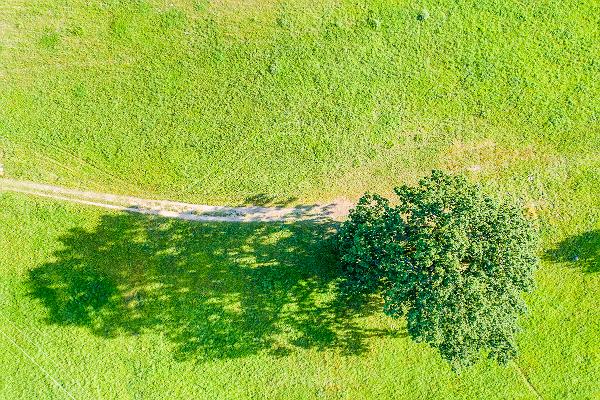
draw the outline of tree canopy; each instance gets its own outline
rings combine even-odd
[[[399,201],[393,205],[384,197],[369,193],[362,197],[338,232],[338,244],[345,276],[345,289],[354,294],[378,293],[384,297],[384,313],[394,317],[406,317],[408,333],[416,342],[425,342],[437,349],[456,371],[474,363],[483,351],[502,364],[516,355],[516,335],[519,330],[518,316],[527,310],[521,293],[534,289],[533,273],[537,265],[537,233],[517,202],[493,198],[461,176],[452,176],[434,170],[431,175],[423,179],[415,186],[404,185],[394,189]]]

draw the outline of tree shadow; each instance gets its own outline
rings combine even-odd
[[[119,336],[159,332],[172,343],[175,359],[200,361],[242,357],[262,352],[282,356],[298,348],[335,349],[345,354],[359,354],[367,350],[364,340],[370,337],[394,335],[392,331],[362,328],[356,322],[356,318],[372,311],[350,306],[337,290],[340,275],[330,238],[334,226],[330,223],[271,223],[199,223],[129,214],[104,215],[95,230],[73,229],[59,239],[65,248],[56,252],[54,261],[34,268],[29,277],[30,294],[47,307],[47,323],[87,327],[96,335],[107,338]]]
[[[259,193],[245,198],[241,206],[249,206],[247,205],[263,206],[286,207],[298,200],[296,197],[278,198],[277,196],[264,193]]]
[[[548,250],[544,255],[544,259],[555,262],[566,262],[575,267],[580,267],[583,271],[592,273],[600,271],[600,230],[593,230],[578,235],[572,236],[562,241],[553,249]]]

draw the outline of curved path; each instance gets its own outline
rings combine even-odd
[[[185,203],[166,200],[149,200],[135,197],[79,190],[32,182],[15,180],[6,178],[0,178],[0,191],[8,191],[21,193],[109,209],[127,212],[154,215],[193,221],[230,222],[283,222],[339,220],[344,218],[352,207],[352,203],[343,201],[326,204],[304,205],[293,207],[275,207],[243,206],[237,207],[215,206]]]

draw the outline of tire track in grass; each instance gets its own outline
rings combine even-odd
[[[0,135],[0,139],[12,147],[12,151],[17,160],[27,163],[30,155],[34,156],[40,160],[44,160],[49,163],[67,172],[73,177],[81,176],[81,170],[87,167],[89,173],[85,174],[85,181],[89,184],[85,186],[91,185],[96,188],[100,188],[105,187],[89,176],[104,175],[109,185],[113,185],[116,181],[122,186],[132,188],[139,192],[139,188],[132,187],[131,182],[125,180],[116,175],[109,172],[59,146],[41,141],[32,139],[23,141],[18,143]],[[36,149],[36,145],[55,150],[55,152],[66,159],[70,159],[74,162],[75,166],[71,166],[52,157]],[[80,183],[84,179],[78,179]],[[81,166],[81,169],[76,168]]]
[[[530,391],[540,400],[544,400],[544,399],[539,392],[533,385],[526,374],[524,372],[516,361],[512,362],[519,375]]]
[[[69,176],[75,177],[80,175],[80,171],[69,166],[47,155],[27,146],[18,146],[13,143],[9,152],[11,157],[4,157],[6,158],[10,158],[16,161],[16,163],[31,166],[31,159],[36,159],[41,172],[45,172],[51,175],[57,176],[51,171],[60,172],[65,172]],[[93,179],[87,175],[85,179],[77,179],[80,183],[85,182],[86,186],[90,186],[100,188],[101,186]],[[51,168],[57,168],[57,170]]]
[[[41,371],[54,385],[62,390],[69,399],[76,400],[76,399],[64,386],[61,382],[52,375],[40,364],[36,360],[33,356],[32,356],[10,336],[0,329],[0,335],[9,343],[15,348],[29,361]]]
[[[185,203],[167,200],[153,200],[113,194],[79,190],[39,183],[0,178],[0,191],[8,191],[99,207],[119,211],[167,217],[191,221],[210,222],[289,222],[310,221],[315,222],[334,221],[343,219],[348,213],[353,204],[343,199],[329,204],[301,205],[294,207],[279,207],[245,206],[233,207]]]
[[[51,357],[43,348],[41,344],[34,340],[33,337],[36,334],[41,337],[49,338],[48,336],[40,330],[32,325],[29,329],[12,321],[11,319],[1,313],[0,315],[8,324],[12,326],[19,335],[22,340],[37,349],[38,355],[41,354],[50,364],[53,371],[65,371],[64,363],[59,362],[55,357]],[[85,392],[84,388],[79,381],[71,376],[72,379],[79,388],[82,393]],[[16,337],[9,337],[17,343]],[[22,343],[18,345],[24,350]],[[33,333],[34,329],[37,333]],[[4,334],[8,336],[5,332]]]
[[[86,166],[98,173],[102,174],[106,177],[119,182],[122,184],[130,185],[130,182],[125,180],[114,174],[105,169],[99,167],[93,163],[82,158],[76,155],[64,148],[57,145],[39,140],[30,140],[30,143],[39,145],[44,146],[50,149],[53,149],[67,158],[71,158],[74,161],[81,166]],[[39,152],[32,150],[37,153]]]

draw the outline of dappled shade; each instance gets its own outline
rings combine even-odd
[[[360,327],[354,318],[368,310],[350,307],[337,292],[339,273],[330,238],[332,224],[259,224],[195,223],[151,217],[123,214],[103,216],[96,230],[73,229],[60,240],[65,248],[55,253],[56,261],[35,267],[30,273],[29,283],[32,296],[42,302],[48,310],[47,319],[50,324],[83,326],[102,337],[160,332],[172,343],[176,358],[204,360],[239,357],[264,352],[283,356],[296,348],[335,349],[347,354],[356,354],[365,351],[365,338],[392,334],[388,331]]]
[[[560,242],[555,248],[548,250],[545,254],[545,259],[556,262],[564,262],[574,267],[580,268],[585,272],[600,272],[600,230],[593,230],[577,235],[571,236]]]

